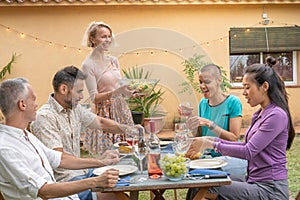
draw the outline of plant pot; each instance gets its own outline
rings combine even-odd
[[[131,111],[132,117],[135,125],[136,124],[143,124],[144,117],[144,113],[142,112],[135,111]]]
[[[165,116],[155,116],[148,118],[144,118],[144,125],[143,123],[146,133],[148,133],[149,135],[150,131],[150,120],[153,120],[155,123],[155,133],[159,133],[164,126],[165,122]]]

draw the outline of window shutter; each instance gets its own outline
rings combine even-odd
[[[259,52],[280,52],[293,51],[300,50],[300,27],[296,26],[291,27],[272,27],[250,28],[230,28],[229,38],[230,42],[230,54],[256,53]]]

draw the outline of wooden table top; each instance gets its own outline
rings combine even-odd
[[[161,178],[157,179],[149,179],[143,182],[134,183],[130,183],[130,185],[126,186],[119,186],[112,188],[93,188],[92,191],[95,192],[130,192],[130,199],[138,199],[138,191],[151,191],[161,196],[155,199],[164,199],[162,196],[163,192],[159,192],[169,189],[174,189],[197,188],[203,188],[203,192],[200,197],[195,199],[201,199],[208,189],[207,188],[220,186],[227,185],[231,184],[231,180],[229,177],[225,178],[202,179],[198,179],[194,180],[185,178],[179,181],[169,181],[166,177],[162,176]],[[160,138],[166,139],[174,137],[174,131],[163,131],[158,134]],[[135,165],[131,157],[132,156],[128,156],[121,160],[119,164],[124,165]],[[140,176],[140,172],[137,171],[129,175],[132,180],[135,176]],[[147,170],[143,171],[143,176],[147,176],[148,174]],[[165,154],[166,152],[161,151]]]
[[[120,186],[112,188],[93,188],[92,191],[109,192],[115,192],[120,191],[124,192],[137,191],[144,191],[166,189],[179,189],[188,188],[211,187],[231,184],[231,180],[229,177],[225,178],[203,179],[191,180],[193,179],[185,179],[178,181],[171,181],[166,178],[167,177],[162,176],[161,178],[157,179],[152,179],[148,178],[148,180],[143,182],[134,183],[130,183],[130,185],[128,186]],[[121,160],[122,161],[118,164],[125,165],[134,165],[134,163],[131,156],[130,155]],[[137,171],[131,174],[129,174],[130,178],[132,179],[137,176],[141,176],[139,170],[137,170]],[[148,176],[148,174],[147,170],[144,170],[142,176]]]
[[[157,134],[158,137],[162,139],[174,138],[175,134],[175,131],[171,129],[164,129],[162,130],[158,133]]]
[[[120,191],[124,192],[137,191],[147,191],[151,190],[168,189],[176,189],[191,188],[212,187],[218,186],[227,185],[231,184],[231,180],[229,177],[225,178],[211,179],[195,179],[197,180],[183,179],[184,180],[173,182],[175,181],[169,181],[166,177],[162,177],[159,179],[149,179],[146,181],[139,183],[130,184],[129,186],[120,186],[112,188],[93,188],[92,191],[97,192],[97,191],[104,192],[115,192]],[[130,177],[138,176],[140,174],[136,173],[135,174]],[[144,173],[147,174],[147,172]]]
[[[164,129],[162,130],[158,133],[157,134],[158,137],[163,140],[165,139],[165,140],[169,139],[173,139],[175,135],[175,131],[171,129]],[[188,135],[191,137],[193,137],[192,133],[190,132]]]

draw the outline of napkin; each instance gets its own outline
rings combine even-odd
[[[172,145],[172,143],[169,143],[166,147],[162,148],[161,151],[163,153],[174,153]]]
[[[189,171],[188,174],[193,174],[202,175],[206,175],[221,174],[230,175],[230,173],[228,172],[217,170],[201,169],[196,169]]]
[[[121,186],[129,186],[130,184],[130,176],[126,176],[126,177],[119,178],[121,179],[117,182],[116,187]]]

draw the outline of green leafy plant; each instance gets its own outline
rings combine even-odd
[[[188,82],[184,82],[179,85],[183,88],[181,92],[187,92],[192,93],[190,86],[196,91],[199,93],[201,93],[201,89],[199,87],[199,83],[197,78],[195,82],[195,76],[199,77],[198,76],[198,72],[202,69],[201,68],[209,63],[203,62],[204,55],[200,55],[196,54],[194,56],[183,61],[182,65],[185,67],[183,71],[186,76],[186,77],[188,80]],[[231,87],[230,83],[227,77],[227,73],[226,72],[222,66],[219,66],[221,70],[222,74],[222,83],[221,87],[223,91],[225,91]]]
[[[16,53],[14,53],[11,58],[11,59],[7,65],[3,67],[1,71],[0,72],[0,80],[4,79],[7,73],[10,74],[11,72],[11,68],[16,59],[17,56]]]
[[[144,113],[144,117],[147,118],[154,116],[164,115],[164,113],[159,109],[159,105],[162,103],[163,99],[162,97],[165,92],[161,88],[159,89],[156,88],[157,84],[158,84],[159,80],[156,80],[153,88],[149,94],[144,96],[138,97],[132,97],[128,99],[128,101],[129,107],[131,111],[142,112]],[[129,69],[122,69],[123,75],[124,73],[125,78],[130,79],[146,79],[150,80],[151,78],[151,72],[147,71],[144,71],[143,68],[133,67]]]
[[[6,66],[4,66],[0,72],[0,80],[1,82],[4,78],[5,79],[7,73],[9,74],[11,73],[11,69],[17,57],[17,56],[14,52],[14,55],[13,53],[11,59]],[[0,121],[1,123],[4,119],[3,115],[2,114],[1,112],[0,115]]]

